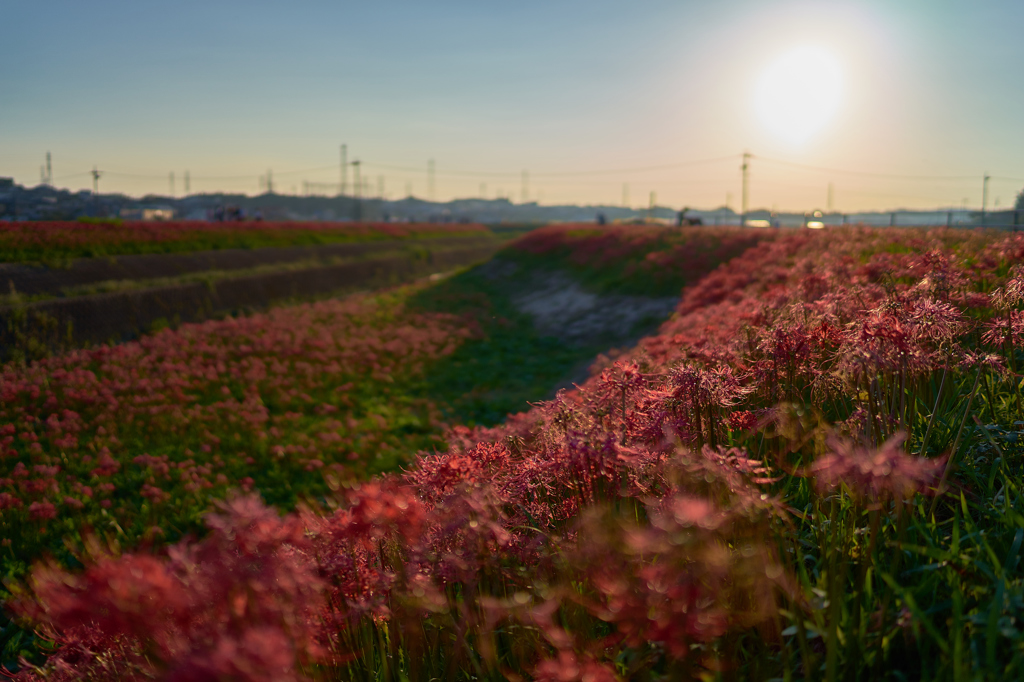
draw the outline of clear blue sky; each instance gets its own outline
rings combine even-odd
[[[198,2],[6,1],[0,7],[0,175],[35,185],[47,151],[52,152],[55,185],[76,189],[90,187],[89,168],[105,170],[100,191],[167,192],[173,170],[179,195],[188,169],[192,191],[260,191],[260,175],[272,168],[277,192],[302,191],[303,182],[337,182],[339,145],[346,142],[350,159],[360,159],[374,194],[381,176],[387,196],[427,195],[427,160],[436,159],[436,198],[505,194],[521,199],[521,170],[529,171],[528,197],[542,202],[621,203],[626,182],[631,205],[646,205],[652,190],[661,205],[740,206],[739,153],[752,152],[750,205],[782,209],[824,208],[829,181],[839,210],[981,204],[981,174],[991,173],[990,204],[1008,205],[1024,183],[1024,2],[1017,0],[958,2],[845,2],[530,0],[519,2]],[[817,45],[833,53],[843,72],[841,106],[812,140],[797,148],[774,136],[755,115],[751,101],[758,77],[776,56],[802,43]],[[900,176],[954,176],[932,180],[856,175],[852,171]],[[650,170],[633,170],[725,157],[722,161]],[[780,161],[835,170],[804,169]]]

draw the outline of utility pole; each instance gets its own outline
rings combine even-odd
[[[345,195],[347,190],[347,144],[342,144],[340,147],[340,195]]]
[[[406,184],[406,189],[405,194],[407,198],[411,198],[413,194],[412,189],[412,185],[411,181],[407,181]]]
[[[528,171],[523,169],[521,177],[521,203],[526,203],[528,196]]]
[[[93,180],[93,190],[92,199],[94,216],[99,216],[98,184],[98,181],[103,171],[98,171],[95,165],[91,172]]]
[[[436,200],[435,191],[435,163],[434,159],[428,159],[428,198],[431,202]]]
[[[360,168],[361,163],[359,159],[352,161],[354,181],[354,197],[355,201],[354,212],[354,217],[357,221],[362,219],[361,185]]]
[[[741,217],[740,226],[746,226],[748,207],[748,172],[750,153],[745,151],[742,157],[742,163],[741,167],[742,173],[742,180]]]
[[[988,186],[990,177],[986,172],[983,177],[983,189],[982,212],[982,226],[986,225],[987,221],[987,212]]]
[[[828,184],[827,203],[827,209],[829,213],[833,213],[833,185],[831,182]]]
[[[52,173],[51,158],[51,153],[48,151],[46,154],[46,185],[52,185],[53,179]]]
[[[272,174],[272,170],[269,168],[266,176],[267,188],[267,194],[273,194]]]
[[[648,221],[652,221],[656,202],[656,192],[652,191],[651,190],[649,198]]]
[[[175,182],[174,173],[172,170],[169,174],[169,187],[170,197],[174,198],[175,194]]]

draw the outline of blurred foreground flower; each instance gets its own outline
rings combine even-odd
[[[941,476],[947,457],[933,459],[908,455],[902,447],[907,435],[901,432],[888,440],[876,449],[862,447],[846,440],[834,439],[830,442],[830,453],[814,462],[809,471],[821,492],[831,491],[845,484],[853,496],[861,500],[874,500],[879,502],[891,499],[904,499],[918,492],[927,492],[929,486]]]
[[[307,543],[296,517],[282,518],[252,495],[217,504],[221,512],[207,516],[210,534],[202,543],[172,547],[168,561],[145,555],[105,556],[78,575],[52,565],[39,567],[32,573],[32,596],[21,594],[12,604],[14,610],[53,631],[60,648],[43,669],[26,668],[15,679],[87,679],[93,677],[130,679],[283,681],[303,679],[298,666],[321,655],[314,636],[315,618],[321,605],[321,585],[312,562],[303,554]]]

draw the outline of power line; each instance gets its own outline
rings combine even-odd
[[[574,171],[559,171],[531,173],[534,178],[566,178],[650,172],[712,164],[742,158],[742,153],[724,156],[657,165]],[[977,180],[976,176],[938,176],[890,174],[848,170],[804,164],[750,154],[749,158],[767,163],[820,172],[875,178],[932,181],[964,181]],[[435,171],[435,175],[455,177],[495,177],[506,178],[521,177],[521,172],[513,172],[455,169],[456,170]],[[116,177],[146,179],[162,179],[168,177],[162,173],[105,171],[105,174]],[[422,173],[422,168],[367,162],[363,162],[364,167],[412,173]],[[255,174],[239,175],[197,175],[193,179],[205,181],[228,180],[250,180],[259,175]],[[283,176],[319,172],[336,169],[335,165],[280,171],[276,175]],[[1004,176],[991,176],[992,180],[1024,183],[1024,179]],[[77,177],[89,172],[62,176],[53,180]]]
[[[86,171],[84,172],[76,173],[62,176],[52,179],[52,182],[57,182],[55,181],[80,177],[90,175],[92,171]]]
[[[836,173],[859,176],[892,179],[935,180],[954,180],[958,181],[969,180],[977,180],[976,176],[925,176],[907,175],[887,174],[845,170],[808,165],[785,161],[756,155],[751,156],[760,161],[799,168],[829,173]]]
[[[567,171],[540,173],[531,173],[534,178],[560,177],[574,177],[598,175],[621,174],[656,171],[716,163],[738,158],[742,155],[733,154],[728,156],[653,166],[639,167],[632,167],[586,171]],[[437,173],[437,175],[454,176],[479,177],[483,176],[513,178],[517,176],[521,177],[521,173],[511,172],[473,170],[450,170]],[[418,168],[372,163],[365,163],[370,167],[388,170],[408,172],[422,172]]]
[[[110,175],[118,177],[123,177],[143,179],[162,179],[167,177],[163,174],[154,174],[130,173],[111,171],[105,171],[105,175]],[[247,175],[225,176],[213,176],[201,175],[192,177],[197,180],[250,180],[255,177],[262,177],[258,174],[245,174]],[[282,172],[277,172],[277,176],[317,172],[336,169],[335,165],[311,168],[291,170]],[[73,176],[63,176],[66,177],[75,177]]]

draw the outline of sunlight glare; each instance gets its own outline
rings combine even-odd
[[[785,52],[768,65],[757,82],[754,101],[755,109],[763,125],[772,133],[791,145],[801,146],[824,128],[838,111],[842,92],[842,72],[838,60],[827,50],[814,46],[800,46]]]

